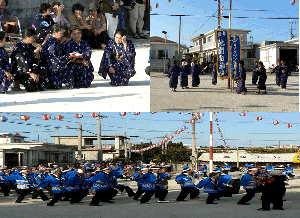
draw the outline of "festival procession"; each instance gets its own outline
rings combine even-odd
[[[204,213],[228,213],[227,208],[234,210],[246,210],[253,214],[263,211],[270,211],[274,215],[273,211],[288,211],[294,213],[299,202],[296,196],[299,191],[297,187],[299,176],[300,151],[298,143],[299,119],[298,113],[242,113],[160,112],[102,112],[93,113],[1,113],[0,134],[0,179],[1,188],[0,207],[2,212],[6,206],[20,205],[25,210],[35,205],[59,208],[70,205],[70,210],[78,210],[77,204],[84,210],[85,206],[90,207],[102,206],[98,212],[106,211],[103,216],[121,215],[111,209],[119,207],[126,211],[129,207],[137,212],[130,212],[135,216],[150,209],[159,210],[162,215],[167,217],[191,206],[190,213],[197,213],[197,208],[211,208]]]
[[[299,111],[298,102],[299,89],[295,89],[299,84],[299,38],[296,34],[300,31],[298,27],[294,26],[298,20],[298,1],[287,2],[275,1],[273,5],[256,0],[254,2],[228,1],[217,0],[203,3],[201,9],[191,0],[181,0],[177,1],[161,1],[158,7],[154,8],[150,23],[154,27],[150,37],[151,63],[151,73],[153,80],[153,87],[151,84],[151,111],[167,111],[179,108],[186,110],[204,107],[208,109],[218,107],[224,111],[228,111],[227,99],[236,99],[231,104],[230,108],[237,112],[242,110],[257,111],[262,107],[267,106],[264,111],[284,111],[284,105],[289,105],[288,111]],[[276,102],[285,102],[280,106],[275,110],[271,110]],[[289,102],[296,103],[295,108]],[[291,19],[289,24],[285,19]],[[163,99],[170,99],[166,103]],[[270,11],[275,12],[270,15]],[[277,27],[283,25],[281,29]]]

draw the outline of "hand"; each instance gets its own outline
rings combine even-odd
[[[127,42],[126,38],[127,40],[126,36],[123,36],[122,38],[122,42],[124,45],[126,49],[127,46]]]
[[[34,53],[39,53],[41,50],[41,45],[37,44],[37,46],[35,50],[34,49]]]
[[[104,181],[100,181],[100,184],[104,184]]]
[[[64,5],[60,5],[58,8],[58,10],[62,11],[64,9]]]
[[[11,73],[7,72],[5,72],[6,76],[7,76],[8,80],[12,80],[13,79],[13,75]]]
[[[115,74],[115,69],[112,67],[109,68],[109,73]]]
[[[113,10],[117,10],[119,8],[119,4],[118,3],[114,3],[113,8]]]
[[[34,73],[30,73],[29,75],[31,76],[36,83],[39,82],[39,76],[38,75]]]

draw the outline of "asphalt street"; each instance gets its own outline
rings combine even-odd
[[[180,191],[180,186],[175,181],[175,174],[169,182],[169,192],[166,199],[172,201],[171,203],[158,203],[154,197],[150,200],[149,204],[140,204],[127,196],[126,193],[120,193],[115,197],[114,204],[104,203],[99,207],[92,207],[88,205],[91,202],[92,194],[83,199],[84,204],[76,204],[70,205],[69,202],[60,201],[53,207],[46,206],[46,202],[44,202],[40,199],[32,200],[29,195],[24,199],[24,203],[16,204],[14,202],[17,197],[14,190],[10,197],[0,197],[0,217],[28,217],[33,218],[37,217],[42,218],[55,217],[59,218],[62,217],[94,217],[109,218],[113,217],[150,218],[157,218],[168,217],[172,218],[187,217],[250,217],[262,217],[266,218],[283,217],[299,217],[300,210],[299,205],[300,201],[299,194],[300,189],[299,180],[300,170],[295,170],[296,177],[290,180],[285,197],[284,206],[285,210],[281,211],[276,210],[264,211],[257,211],[256,209],[261,208],[260,192],[250,201],[250,205],[237,205],[238,200],[246,193],[242,188],[240,193],[232,197],[222,198],[214,205],[206,205],[205,202],[207,195],[201,189],[199,198],[191,200],[188,197],[185,202],[176,202],[175,200]],[[130,185],[135,192],[137,189],[136,182],[131,181],[119,180],[120,184]]]
[[[188,77],[190,89],[181,89],[180,84],[178,84],[177,92],[171,92],[169,85],[169,79],[166,74],[154,72],[151,72],[151,103],[150,110],[160,112],[183,111],[198,111],[209,112],[211,111],[226,112],[298,112],[299,110],[299,73],[292,72],[292,76],[288,77],[287,88],[285,89],[279,88],[275,83],[275,75],[268,74],[266,85],[267,89],[267,94],[257,94],[256,91],[258,91],[257,86],[252,84],[252,73],[247,73],[246,86],[249,92],[245,95],[237,94],[235,90],[228,89],[228,80],[220,80],[219,77],[217,85],[212,84],[212,75],[200,75],[200,83],[199,87],[191,87],[191,76]]]

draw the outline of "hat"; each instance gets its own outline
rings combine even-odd
[[[140,170],[149,170],[149,168],[145,167]]]
[[[89,11],[94,10],[98,10],[98,8],[96,4],[94,3],[90,3]]]
[[[77,173],[81,174],[82,172],[83,174],[83,170],[79,169],[78,168]]]
[[[189,168],[189,166],[183,166],[183,168],[182,166],[183,170],[188,170]]]
[[[20,173],[28,172],[27,171],[27,170],[21,170]]]

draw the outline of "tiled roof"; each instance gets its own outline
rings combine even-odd
[[[161,37],[156,36],[152,36],[151,38],[150,36],[150,42],[160,42],[164,43],[165,41],[165,39]],[[167,39],[166,42],[169,43],[178,43]]]

